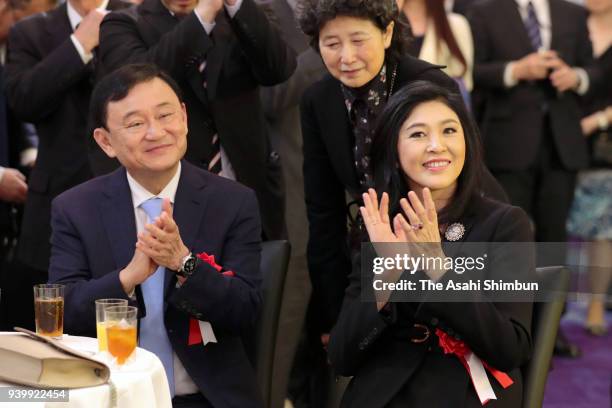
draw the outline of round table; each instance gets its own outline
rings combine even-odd
[[[70,390],[69,402],[18,402],[12,403],[0,402],[0,407],[29,408],[50,407],[95,408],[172,408],[172,403],[167,378],[162,364],[158,357],[146,350],[137,348],[126,364],[119,367],[113,364],[109,364],[104,355],[98,353],[97,339],[86,337],[64,335],[60,342],[64,345],[90,355],[94,358],[107,363],[111,369],[110,384]],[[14,386],[14,385],[0,382],[0,386]]]

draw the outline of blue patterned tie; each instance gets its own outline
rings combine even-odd
[[[532,2],[529,2],[527,6],[527,17],[525,21],[525,25],[528,36],[533,47],[536,52],[542,47],[542,42],[540,32],[540,25]]]
[[[141,347],[155,354],[161,361],[165,369],[169,384],[172,398],[175,394],[174,385],[173,360],[173,350],[167,334],[164,319],[164,283],[165,267],[159,266],[153,275],[141,284],[146,310],[146,317],[142,318],[140,322],[140,338],[139,342]],[[153,222],[155,218],[161,214],[162,198],[154,197],[139,205],[147,213],[149,223]]]

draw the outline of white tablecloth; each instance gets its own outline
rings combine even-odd
[[[108,364],[111,368],[111,376],[110,380],[116,389],[116,404],[112,403],[111,385],[108,384],[89,388],[71,389],[69,402],[38,402],[0,403],[1,408],[40,408],[44,407],[55,408],[63,407],[82,408],[171,408],[171,398],[168,383],[163,366],[158,357],[146,350],[137,348],[129,361],[123,367],[118,367]],[[64,345],[71,347],[105,361],[101,355],[95,355],[98,350],[97,340],[93,338],[64,335],[61,341]],[[0,382],[0,386],[15,386],[10,384]]]

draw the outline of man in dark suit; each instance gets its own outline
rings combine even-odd
[[[118,0],[69,0],[48,13],[43,13],[17,23],[10,31],[6,71],[8,101],[20,120],[35,123],[39,138],[39,149],[36,164],[30,175],[28,193],[18,251],[19,258],[30,267],[37,271],[32,283],[46,282],[50,247],[50,201],[61,192],[90,178],[92,174],[88,163],[86,123],[89,97],[92,89],[92,73],[95,62],[94,53],[98,44],[99,25],[107,9],[123,8],[125,4]]]
[[[27,140],[24,136],[21,124],[15,120],[7,106],[4,92],[0,91],[0,288],[3,292],[0,301],[0,330],[11,330],[13,322],[20,323],[19,309],[12,309],[19,304],[19,288],[21,281],[21,276],[13,274],[13,268],[9,267],[13,262],[19,227],[19,210],[26,198],[27,192],[26,179],[20,167],[19,158],[22,148],[26,146]],[[0,63],[0,90],[4,87],[3,67]]]
[[[122,67],[101,81],[93,92],[91,105],[95,140],[106,154],[119,160],[122,166],[110,174],[91,180],[64,193],[54,200],[52,208],[52,255],[50,263],[50,282],[66,284],[65,328],[68,333],[94,336],[95,332],[95,298],[126,298],[139,308],[139,345],[154,352],[163,363],[169,382],[174,407],[262,407],[254,373],[244,348],[245,336],[252,334],[261,301],[259,261],[261,229],[256,198],[251,190],[237,183],[219,177],[181,160],[187,148],[187,117],[185,104],[179,99],[178,84],[152,64],[135,64]],[[194,334],[202,336],[196,341],[191,341]]]
[[[33,327],[33,310],[31,282],[24,272],[24,267],[15,256],[24,204],[27,194],[27,176],[36,159],[38,138],[32,125],[20,122],[8,106],[5,90],[4,64],[6,60],[6,45],[10,28],[16,22],[34,13],[46,11],[54,7],[54,0],[0,0],[0,174],[0,285],[3,291],[0,307],[0,330],[12,330],[13,326]],[[27,297],[26,293],[30,295],[29,302]]]
[[[283,190],[279,155],[271,149],[259,96],[259,85],[269,86],[284,82],[295,70],[295,54],[283,41],[253,0],[189,0],[145,0],[139,7],[108,15],[101,26],[101,59],[106,71],[131,62],[153,62],[170,74],[180,85],[189,113],[189,145],[186,158],[196,165],[240,182],[254,189],[257,195],[262,212],[263,232],[266,239],[277,239],[285,235]]]
[[[591,64],[592,54],[586,23],[586,10],[563,0],[488,0],[473,5],[470,16],[475,46],[475,65],[474,72],[475,92],[479,94],[484,105],[480,117],[487,165],[504,187],[514,205],[520,206],[529,213],[535,224],[536,240],[540,242],[566,242],[565,223],[573,197],[577,171],[588,165],[587,149],[580,127],[579,95],[589,90],[589,72],[583,68]],[[551,259],[539,259],[538,264],[565,263],[563,250],[560,255]],[[575,349],[566,349],[575,355]]]

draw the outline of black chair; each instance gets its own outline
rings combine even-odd
[[[257,377],[259,382],[266,407],[270,407],[270,396],[272,381],[273,362],[275,351],[283,292],[290,254],[290,244],[286,241],[268,241],[262,243],[261,261],[260,265],[263,277],[263,303],[255,335],[254,353],[255,359],[254,363]]]
[[[533,352],[531,360],[522,368],[524,387],[523,408],[542,408],[546,383],[550,367],[554,345],[570,282],[569,270],[561,266],[536,268],[536,274],[540,289],[545,288],[554,298],[547,302],[538,302],[534,303],[532,326]]]

